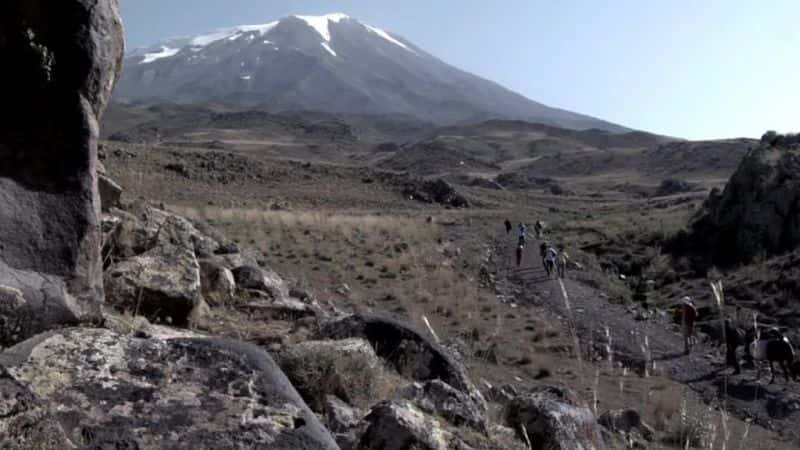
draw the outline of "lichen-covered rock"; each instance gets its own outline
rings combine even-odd
[[[358,449],[363,450],[406,450],[410,449],[429,450],[451,450],[461,446],[459,440],[451,433],[443,428],[436,419],[426,414],[408,401],[386,401],[375,405],[365,419],[370,424],[360,439]]]
[[[72,448],[60,424],[42,403],[33,394],[27,387],[15,380],[3,370],[0,374],[0,448],[20,450],[59,450]]]
[[[113,242],[113,254],[116,258],[121,259],[139,255],[159,246],[168,245],[182,247],[195,253],[198,258],[211,257],[221,245],[215,239],[201,232],[188,220],[180,216],[154,207],[144,202],[136,202],[127,210],[112,209],[111,214],[119,218],[121,223],[111,238]]]
[[[505,411],[505,418],[508,425],[515,430],[521,439],[525,439],[526,433],[534,448],[558,450],[602,450],[606,448],[597,420],[591,410],[580,402],[574,393],[564,388],[552,387],[544,387],[516,398],[510,402]]]
[[[488,429],[488,422],[484,411],[466,394],[453,388],[440,380],[432,380],[422,383],[416,382],[404,388],[400,394],[403,398],[411,401],[422,410],[429,414],[436,415],[443,418],[455,426],[467,426],[485,434]]]
[[[289,288],[287,283],[274,271],[254,266],[241,266],[234,269],[233,273],[237,286],[244,289],[256,290],[267,293],[274,299],[279,300],[289,297]]]
[[[342,450],[357,448],[358,440],[362,426],[364,414],[360,409],[352,407],[337,397],[329,395],[325,398],[323,415],[328,429],[333,435]]]
[[[454,358],[442,347],[409,326],[392,319],[377,316],[356,314],[324,324],[319,333],[322,338],[341,339],[356,337],[367,339],[380,357],[384,359],[401,374],[414,380],[423,382],[438,379],[469,396],[479,410],[485,415],[487,408],[484,397],[470,379],[464,366]]]
[[[98,215],[100,208],[96,177],[98,124],[119,73],[124,50],[123,32],[116,0],[7,0],[0,3],[0,58],[7,67],[0,71],[3,105],[0,109],[0,264],[0,281],[21,291],[29,305],[37,311],[34,330],[45,329],[55,325],[99,317],[103,297],[100,229]]]
[[[78,448],[192,449],[201,448],[228,449],[337,449],[336,444],[269,356],[258,348],[236,341],[200,338],[140,339],[99,329],[70,329],[38,336],[0,354],[0,362],[14,382],[27,387],[42,403],[44,411],[51,411],[69,440]]]
[[[125,260],[115,265],[107,272],[105,283],[108,303],[122,310],[142,315],[150,319],[163,321],[167,319],[177,325],[184,325],[188,323],[191,312],[201,301],[200,269],[193,253],[185,248],[176,246],[154,248],[145,254]]]

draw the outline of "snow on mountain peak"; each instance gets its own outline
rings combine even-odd
[[[379,28],[374,27],[369,25],[365,25],[366,28],[372,32],[377,34],[381,37],[396,45],[397,45],[413,53],[417,53],[410,48],[406,45],[394,38],[385,31]]]
[[[341,13],[336,13],[320,16],[313,16],[295,15],[292,16],[305,22],[320,34],[326,42],[330,42],[331,38],[329,27],[328,28],[329,22],[339,23],[340,21],[350,19],[350,17]]]
[[[263,36],[280,23],[276,21],[267,24],[259,25],[247,25],[235,27],[219,29],[211,33],[194,37],[191,41],[191,45],[196,46],[206,46],[212,43],[225,39],[233,39],[243,34],[256,32],[261,36]]]
[[[160,51],[151,53],[145,53],[144,58],[141,64],[145,64],[153,62],[159,59],[166,58],[173,56],[181,50],[162,46]]]

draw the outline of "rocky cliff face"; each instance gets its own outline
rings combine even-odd
[[[122,27],[116,0],[11,0],[0,3],[0,56],[5,68],[0,73],[0,84],[3,88],[3,107],[0,113],[0,279],[2,283],[21,292],[26,303],[19,306],[30,311],[42,324],[73,321],[97,315],[103,297],[100,255],[99,202],[96,177],[98,121],[110,97],[113,84],[118,77],[124,50]]]
[[[748,153],[722,192],[714,191],[691,224],[690,239],[694,252],[698,254],[708,263],[724,267],[747,262],[760,255],[769,256],[791,251],[800,246],[800,145],[789,139],[770,139]]]

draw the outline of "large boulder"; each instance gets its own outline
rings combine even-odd
[[[8,67],[0,72],[3,105],[0,109],[0,281],[22,292],[26,301],[37,311],[35,330],[98,316],[103,299],[102,268],[100,256],[101,235],[98,216],[100,208],[96,176],[98,124],[119,73],[124,50],[123,31],[116,0],[7,0],[0,3],[0,59]]]
[[[15,380],[3,370],[0,374],[0,444],[3,449],[30,450],[61,450],[71,447],[67,438],[59,422],[40,400],[23,384]]]
[[[417,382],[405,387],[400,393],[402,397],[412,402],[426,413],[439,416],[443,418],[455,426],[468,426],[482,433],[488,433],[488,423],[485,412],[478,407],[470,397],[440,380],[433,380],[422,383]]]
[[[794,144],[788,147],[776,147],[764,146],[750,151],[745,157],[721,194],[713,191],[704,207],[692,221],[690,234],[683,250],[700,257],[704,263],[724,267],[750,262],[754,257],[761,255],[769,256],[791,251],[800,246],[800,146]]]
[[[600,450],[606,448],[599,425],[592,411],[581,402],[574,393],[564,388],[552,387],[544,387],[514,399],[506,406],[505,415],[507,424],[515,430],[520,438],[524,440],[529,439],[533,449],[564,450]]]
[[[201,338],[162,338],[140,339],[100,329],[69,329],[38,336],[0,354],[0,366],[5,367],[12,381],[28,387],[44,412],[52,415],[72,445],[28,448],[68,448],[183,449],[206,448],[232,449],[249,448],[294,450],[299,449],[337,449],[335,442],[302,400],[278,367],[266,353],[256,347],[230,340]],[[0,400],[21,389],[12,385],[11,392],[0,379]],[[40,438],[56,439],[59,433],[51,432]],[[4,413],[0,418],[0,431],[7,419]],[[44,420],[40,426],[51,426]]]
[[[401,374],[416,381],[440,380],[468,396],[479,410],[485,413],[487,408],[485,400],[480,392],[470,379],[464,366],[451,356],[446,349],[407,325],[395,320],[378,316],[356,314],[322,325],[319,335],[324,338],[339,339],[358,337],[368,340],[375,351]]]
[[[238,287],[245,289],[249,289],[263,292],[269,294],[270,297],[276,300],[281,300],[289,297],[289,289],[287,284],[278,274],[271,270],[265,269],[255,266],[241,266],[233,269],[234,278]]]
[[[462,443],[451,433],[444,428],[435,418],[427,415],[408,401],[386,401],[375,405],[365,419],[369,425],[361,438],[358,446],[359,450],[405,450],[409,449],[430,450],[450,450],[464,448]]]

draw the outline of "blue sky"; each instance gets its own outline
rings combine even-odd
[[[401,1],[357,0],[121,0],[129,47],[145,46],[167,37],[189,35],[227,26],[264,23],[292,14],[325,14],[337,11],[400,35],[452,65],[497,82],[536,101],[656,133],[695,139],[760,136],[765,130],[800,131],[800,0],[581,0],[548,1],[536,0],[407,0]]]

